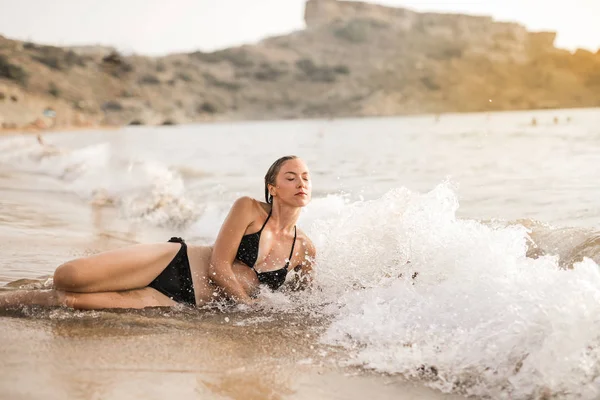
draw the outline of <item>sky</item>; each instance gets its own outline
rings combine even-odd
[[[47,44],[64,45],[98,44],[113,46],[126,53],[157,55],[183,51],[210,51],[231,46],[255,42],[265,37],[285,33],[304,28],[303,14],[305,0],[17,0],[0,0],[0,36]],[[439,0],[435,1],[397,0],[374,0],[370,2],[422,11],[431,11],[489,15],[500,21],[520,22],[530,30],[549,30],[558,32],[556,46],[569,49],[583,48],[594,51],[600,49],[600,0],[479,0],[463,1]]]

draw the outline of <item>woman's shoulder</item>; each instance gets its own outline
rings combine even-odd
[[[235,200],[230,213],[237,216],[237,218],[242,218],[248,222],[246,228],[246,229],[257,224],[261,224],[269,213],[271,205],[257,200],[248,196],[244,196]]]
[[[262,210],[268,212],[271,206],[264,202],[255,199],[249,196],[244,196],[237,198],[234,202],[232,207],[244,210],[249,212],[254,211],[258,211]]]
[[[297,241],[302,244],[304,251],[308,256],[314,257],[316,253],[316,249],[312,241],[309,237],[302,229],[298,228],[297,229]]]

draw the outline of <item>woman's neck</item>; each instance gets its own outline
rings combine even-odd
[[[277,202],[272,203],[271,215],[271,219],[275,221],[274,225],[277,232],[282,232],[287,233],[292,231],[298,220],[301,212],[301,208],[297,207],[291,207],[282,205]]]

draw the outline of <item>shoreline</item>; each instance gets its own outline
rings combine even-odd
[[[4,136],[20,134],[38,134],[62,132],[85,131],[95,131],[99,130],[108,131],[114,131],[129,128],[141,127],[152,128],[199,125],[228,124],[237,124],[262,122],[266,123],[270,122],[275,123],[289,121],[321,121],[356,120],[432,117],[437,123],[442,117],[455,116],[490,115],[512,113],[517,113],[521,114],[532,113],[570,112],[600,110],[600,107],[575,107],[553,108],[525,109],[497,110],[476,111],[462,112],[458,111],[450,112],[430,113],[426,112],[420,113],[409,113],[389,115],[349,115],[322,117],[304,117],[302,116],[290,118],[233,118],[229,117],[198,120],[179,123],[167,124],[114,125],[86,125],[76,126],[70,125],[60,126],[56,126],[49,128],[42,128],[30,125],[23,127],[12,127],[8,128],[0,127],[0,136]]]
[[[70,132],[77,131],[90,131],[94,130],[111,131],[119,130],[124,128],[124,126],[96,125],[98,126],[70,126],[47,128],[26,127],[22,128],[0,128],[0,136],[4,136],[17,135],[21,134],[26,135],[52,133]]]

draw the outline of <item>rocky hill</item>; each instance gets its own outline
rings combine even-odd
[[[61,48],[22,42],[0,37],[0,124],[6,128],[87,126],[141,124],[173,124],[212,120],[266,119],[397,115],[403,114],[600,106],[600,53],[579,50],[574,53],[554,47],[555,34],[551,32],[529,32],[519,24],[493,21],[490,17],[416,12],[364,3],[329,0],[308,0],[305,11],[306,29],[283,36],[268,38],[259,43],[208,53],[173,54],[163,57],[123,56],[113,49],[102,47]]]

